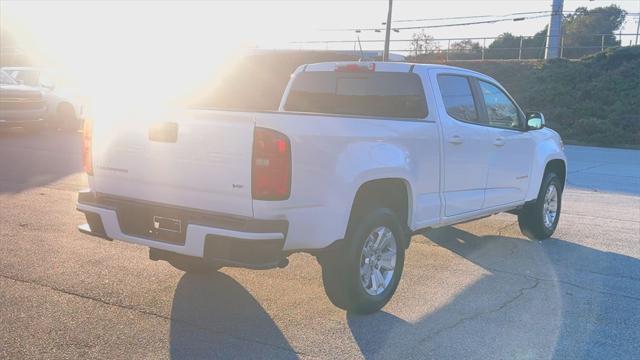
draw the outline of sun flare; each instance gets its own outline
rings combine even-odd
[[[11,3],[11,17],[3,15],[3,24],[9,25],[13,36],[20,39],[21,47],[36,60],[34,65],[57,68],[61,85],[71,87],[86,96],[91,115],[96,112],[121,112],[131,108],[145,108],[170,106],[184,101],[201,87],[210,86],[212,80],[224,69],[223,65],[252,45],[244,39],[242,33],[224,31],[232,26],[230,16],[215,16],[215,8],[208,4],[190,4],[185,11],[175,12],[175,6],[162,3],[152,5],[137,2],[124,8],[106,3],[73,3],[77,11],[69,12],[68,8],[40,2],[40,11],[33,12],[33,3],[22,6],[18,3]],[[13,22],[16,17],[21,21]]]

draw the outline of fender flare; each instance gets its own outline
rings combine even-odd
[[[551,161],[558,160],[563,161],[565,169],[563,188],[566,184],[567,172],[567,163],[565,155],[562,151],[547,152],[544,157],[541,157],[535,160],[531,172],[531,178],[528,191],[524,201],[529,201],[537,199],[542,182],[548,166]]]

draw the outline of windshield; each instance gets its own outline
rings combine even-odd
[[[0,71],[0,84],[7,85],[17,85],[17,82],[13,79],[7,74],[4,71]]]
[[[40,86],[40,81],[39,77],[40,77],[39,71],[35,70],[26,70],[22,69],[20,70],[14,70],[10,75],[15,79],[25,85],[32,86]]]

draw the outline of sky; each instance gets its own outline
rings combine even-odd
[[[387,1],[198,1],[194,2],[146,1],[135,2],[115,1],[106,2],[94,1],[41,2],[29,1],[0,0],[0,25],[11,33],[21,47],[39,65],[56,68],[81,85],[113,89],[125,80],[141,84],[152,81],[162,74],[170,85],[172,76],[192,83],[206,73],[222,68],[225,59],[248,48],[327,48],[324,44],[300,45],[291,42],[314,40],[355,40],[357,35],[354,31],[324,31],[322,29],[382,27],[381,22],[386,21]],[[519,12],[551,10],[551,0],[455,1],[424,1],[394,0],[393,20],[492,14],[497,15]],[[543,28],[548,22],[547,17],[532,20],[429,30],[428,33],[436,38],[453,37],[492,37],[507,31],[517,35],[531,35]],[[580,6],[591,8],[616,4],[631,13],[640,13],[640,0],[577,1],[565,0],[564,11],[571,11]],[[384,33],[364,32],[359,34],[362,40],[383,39]],[[409,39],[413,31],[404,30],[399,33],[392,33],[392,39]],[[630,18],[622,31],[635,32],[636,18]],[[383,45],[364,43],[364,49],[379,48]],[[408,44],[396,43],[391,48],[407,49]],[[429,22],[435,24],[464,20],[446,20]],[[353,43],[347,43],[342,48],[353,49]],[[330,45],[328,49],[338,49],[337,45]],[[622,40],[628,43],[631,37]]]

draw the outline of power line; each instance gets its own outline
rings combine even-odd
[[[534,12],[521,12],[499,15],[485,15],[463,16],[449,17],[431,18],[413,19],[409,19],[393,20],[392,23],[409,22],[431,21],[448,20],[472,19],[479,18],[499,18],[511,16],[522,15],[542,14],[544,13],[548,14],[552,11],[536,11]],[[387,23],[381,23],[384,25]]]
[[[394,27],[393,31],[406,30],[424,29],[431,28],[437,28],[450,27],[465,26],[483,24],[489,24],[508,21],[520,21],[539,18],[546,17],[549,15],[537,15],[539,16],[521,17],[505,19],[498,19],[479,21],[448,24],[428,25],[419,26],[399,27]],[[372,31],[379,32],[383,29],[379,28],[354,28],[350,29],[324,29],[320,31],[353,31],[357,32],[366,31]]]
[[[552,10],[548,10],[544,11],[520,12],[498,15],[478,15],[468,16],[446,17],[432,18],[410,19],[393,20],[392,23],[409,22],[434,21],[447,20],[473,19],[480,18],[500,18],[512,16],[523,15],[529,15],[544,14],[551,15]],[[562,11],[562,15],[572,15],[576,13],[572,11]],[[627,13],[626,15],[635,17],[640,15],[640,13]],[[595,15],[593,14],[585,14],[588,15]],[[382,23],[383,26],[387,23]]]
[[[443,41],[478,40],[493,40],[501,38],[500,36],[489,36],[485,37],[462,37],[440,38],[434,38],[429,40],[438,42]],[[354,43],[354,40],[309,40],[310,41],[293,41],[289,44],[329,44]],[[593,36],[634,36],[638,33],[616,33],[614,34],[587,34]],[[366,40],[355,40],[356,41],[362,43],[380,43],[384,42],[384,39],[368,39]],[[415,39],[391,39],[390,42],[411,42],[415,41]],[[526,39],[535,37],[532,35],[526,36],[514,36],[518,38],[522,37]]]
[[[400,27],[391,27],[395,33],[401,30],[436,28],[449,27],[464,26],[484,24],[491,24],[500,22],[515,21],[522,21],[531,19],[544,18],[555,13],[552,11],[537,11],[533,12],[525,12],[500,15],[482,15],[472,16],[450,17],[436,18],[414,19],[395,20],[391,23],[402,22],[413,22],[426,21],[447,20],[498,17],[541,14],[536,16],[526,16],[512,17],[505,19],[495,19],[479,21],[448,24],[427,25]],[[344,28],[342,29],[322,29],[319,31],[329,31],[333,32],[346,31],[353,31],[357,32],[368,31],[381,32],[384,28]],[[640,13],[626,13],[626,17],[636,17],[640,18]],[[567,11],[560,12],[563,14],[573,15],[575,12]],[[585,14],[581,16],[594,16],[599,14]],[[386,26],[386,22],[381,24]]]
[[[430,25],[422,26],[400,27],[396,27],[396,29],[401,30],[421,29],[434,28],[448,27],[465,26],[483,24],[489,24],[508,21],[521,21],[539,18],[548,17],[548,15],[537,15],[539,16],[523,17],[504,19],[497,19],[481,21],[461,23],[448,24]]]

